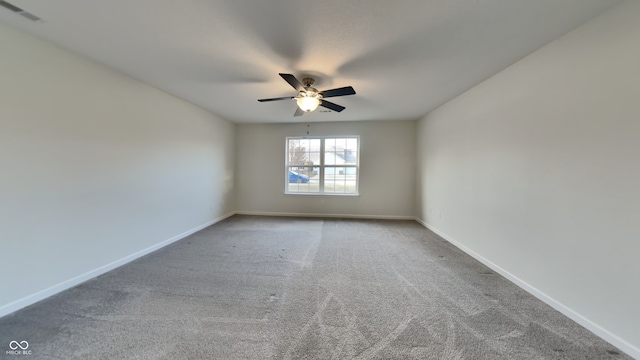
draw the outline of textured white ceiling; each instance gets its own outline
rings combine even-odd
[[[93,59],[235,122],[271,122],[416,119],[525,56],[616,4],[621,0],[315,0],[180,0],[102,0],[8,0],[14,4],[42,18],[43,22],[33,23],[0,7],[0,21]],[[330,99],[347,108],[341,113],[318,111],[294,119],[295,103],[288,101],[260,103],[256,99],[295,95],[295,91],[278,76],[278,72],[315,75],[318,79],[315,87],[320,90],[351,85],[358,94]]]

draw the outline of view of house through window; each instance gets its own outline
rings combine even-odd
[[[352,136],[350,137],[318,137],[312,138],[288,137],[286,141],[285,192],[291,194],[317,194],[340,195],[358,195],[359,137]]]

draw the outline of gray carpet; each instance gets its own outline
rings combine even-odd
[[[393,221],[275,218],[235,216],[158,251],[88,282],[0,319],[0,357],[15,359],[28,357],[5,354],[5,347],[12,339],[28,340],[32,352],[28,359],[630,359],[620,351],[509,282],[413,221]]]

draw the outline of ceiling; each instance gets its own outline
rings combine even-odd
[[[322,1],[300,0],[137,0],[133,1],[57,0],[7,0],[13,4],[41,18],[43,22],[33,22],[0,7],[0,21],[104,64],[237,123],[271,123],[362,120],[401,120],[416,119],[616,4],[621,0],[332,0]],[[315,87],[321,90],[352,85],[358,94],[330,99],[346,108],[341,114],[321,108],[301,118],[292,117],[296,107],[293,101],[259,103],[256,99],[296,95],[296,91],[277,75],[281,72],[297,75],[311,74],[317,78]]]

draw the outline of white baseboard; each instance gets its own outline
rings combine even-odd
[[[574,321],[608,342],[636,359],[640,359],[640,349],[631,344],[595,323],[536,288],[529,284],[462,244],[452,238],[416,216],[415,221],[416,221],[442,238],[490,268],[521,288],[552,307]]]
[[[284,217],[305,217],[328,218],[343,218],[366,219],[396,220],[415,220],[415,216],[407,216],[385,215],[371,215],[349,214],[336,214],[314,213],[299,213],[277,212],[246,211],[236,211],[236,214],[240,215],[244,215]]]
[[[139,258],[163,247],[182,239],[192,234],[227,218],[235,214],[235,212],[231,212],[173,237],[147,248],[105,265],[45,289],[0,307],[0,317],[7,315],[72,287],[96,277]]]

